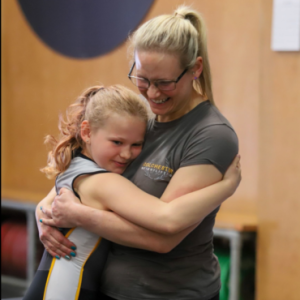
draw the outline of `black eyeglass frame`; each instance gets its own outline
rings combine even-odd
[[[131,76],[131,74],[135,65],[135,61],[134,61],[132,66],[128,74],[128,77],[133,84],[131,78],[140,78],[148,82],[148,87],[144,89],[149,89],[149,88],[151,84],[150,80],[145,78],[133,76]],[[165,82],[174,83],[175,83],[175,85],[174,89],[168,90],[165,91],[169,91],[174,90],[176,89],[176,85],[178,82],[184,75],[188,70],[188,68],[186,68],[178,77],[176,80],[165,80]],[[157,82],[160,82],[158,81],[153,81],[153,83],[157,89],[162,90],[164,89],[160,89],[157,85]]]

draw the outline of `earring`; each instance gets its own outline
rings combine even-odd
[[[199,78],[195,76],[194,79],[195,80],[197,80]]]
[[[88,139],[84,142],[89,143],[91,141]]]

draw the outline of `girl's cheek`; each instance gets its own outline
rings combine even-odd
[[[140,148],[141,149],[137,149],[135,150],[133,159],[134,159],[141,153],[142,149]]]

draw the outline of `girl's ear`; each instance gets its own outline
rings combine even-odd
[[[90,143],[91,132],[91,128],[89,122],[86,120],[84,120],[81,124],[81,137],[84,142],[88,144]]]
[[[198,57],[197,57],[194,67],[193,66],[192,70],[194,77],[195,77],[199,78],[203,70],[203,60],[201,56],[200,56]]]

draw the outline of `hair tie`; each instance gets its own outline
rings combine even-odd
[[[182,18],[183,19],[185,19],[185,16],[181,14],[176,12],[175,15],[176,16],[178,16]]]
[[[92,97],[100,91],[100,90],[105,89],[105,87],[101,87],[95,91],[91,93],[90,98]]]

